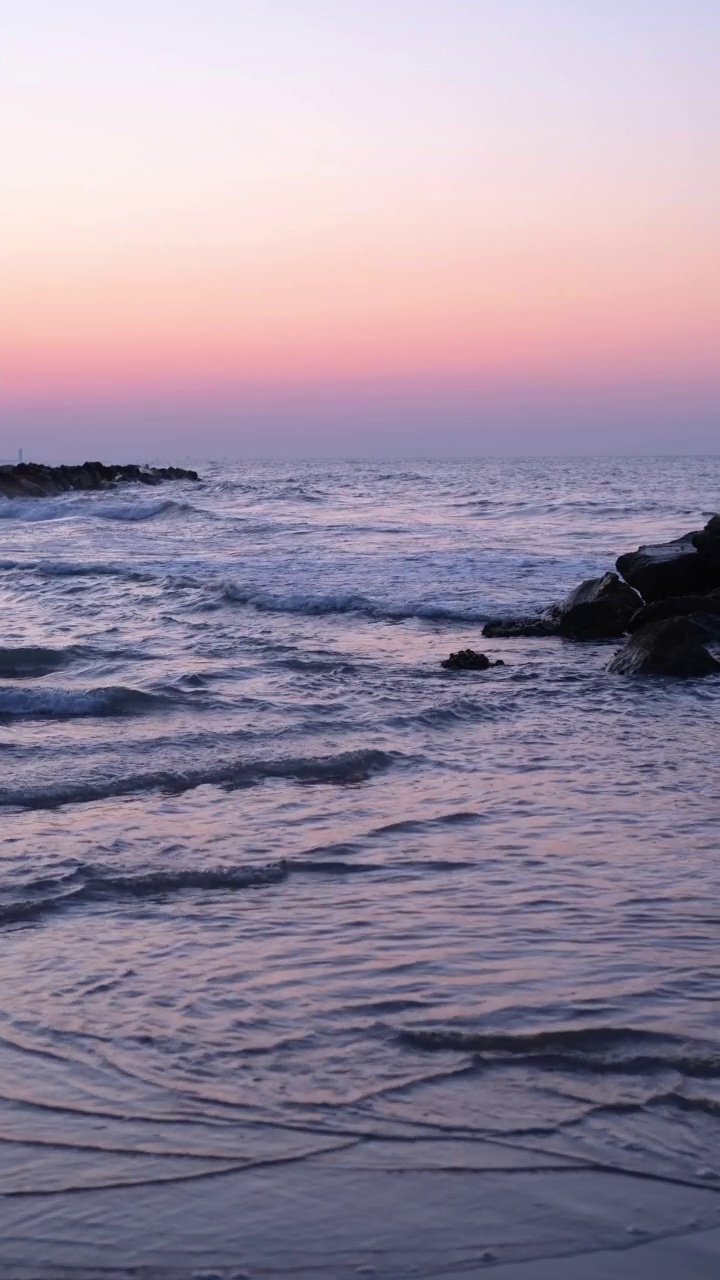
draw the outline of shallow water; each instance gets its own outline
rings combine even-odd
[[[543,606],[635,545],[698,527],[720,506],[720,458],[370,464],[200,464],[204,482],[0,504],[0,816],[3,858],[0,885],[0,1224],[13,1262],[31,1256],[27,1223],[11,1207],[30,1192],[53,1225],[44,1257],[89,1263],[123,1237],[106,1219],[101,1239],[82,1214],[80,1188],[171,1185],[261,1162],[306,1159],[346,1145],[373,1169],[418,1169],[433,1142],[438,1171],[486,1143],[523,1181],[533,1160],[677,1191],[644,1207],[646,1236],[720,1221],[720,961],[720,785],[717,766],[720,683],[627,680],[604,673],[614,646],[546,640],[480,641],[483,620]],[[551,1245],[539,1219],[520,1232],[525,1256],[579,1247],[592,1227],[574,1212],[554,1221]],[[443,672],[439,660],[467,644],[507,663],[483,674]],[[135,1210],[136,1261],[171,1261]],[[633,1224],[607,1221],[602,1239],[617,1243]]]

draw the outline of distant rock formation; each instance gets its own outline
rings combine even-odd
[[[18,464],[0,466],[0,494],[7,498],[55,496],[63,492],[77,490],[101,490],[115,487],[119,483],[135,482],[150,485],[157,485],[165,481],[176,480],[199,481],[198,472],[177,467],[143,467],[137,464],[121,465],[107,465],[100,462],[86,462],[81,465],[67,465],[51,466],[38,463],[23,462]]]
[[[703,642],[704,633],[687,618],[671,618],[644,626],[633,634],[610,662],[608,672],[622,675],[657,675],[690,678],[720,673],[720,664],[707,650]]]

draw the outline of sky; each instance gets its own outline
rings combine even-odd
[[[711,0],[91,0],[9,0],[3,7],[0,58],[0,273],[0,456],[80,457],[342,456],[720,452],[720,5]]]

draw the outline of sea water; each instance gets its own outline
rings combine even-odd
[[[640,543],[683,535],[720,508],[720,458],[198,464],[202,481],[0,503],[0,1263],[263,1267],[269,1272],[390,1266],[392,1276],[484,1258],[539,1257],[720,1223],[720,773],[718,769],[720,682],[626,679],[605,671],[617,643],[481,639],[483,621],[542,608]],[[467,645],[506,662],[484,673],[443,671],[441,659]]]

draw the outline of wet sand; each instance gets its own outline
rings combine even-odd
[[[717,1193],[714,1188],[686,1187],[557,1164],[554,1172],[533,1161],[500,1161],[490,1148],[474,1147],[472,1169],[465,1154],[448,1144],[434,1155],[429,1145],[415,1156],[423,1168],[373,1168],[375,1158],[350,1149],[299,1162],[172,1184],[5,1198],[0,1206],[1,1280],[35,1280],[40,1277],[117,1280],[131,1274],[153,1280],[186,1280],[198,1277],[343,1280],[361,1276],[401,1280],[485,1276],[496,1271],[507,1280],[706,1280],[720,1275],[720,1228],[717,1224]],[[664,1211],[676,1226],[667,1236],[646,1236],[646,1222],[661,1220]]]

